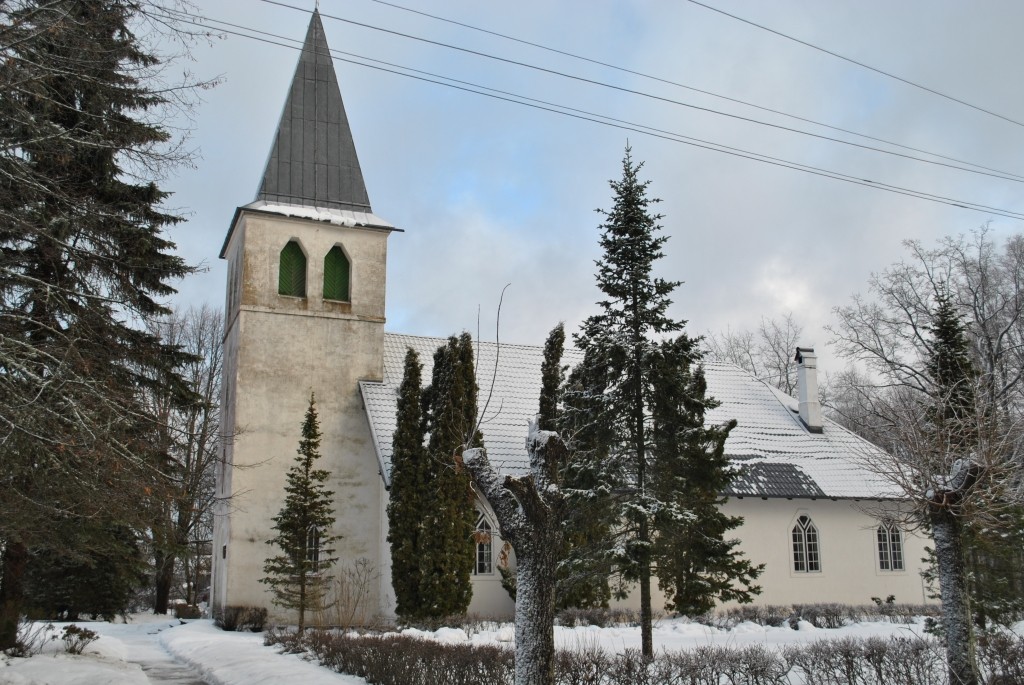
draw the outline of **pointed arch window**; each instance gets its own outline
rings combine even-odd
[[[474,535],[474,539],[476,547],[476,555],[474,567],[474,575],[493,574],[493,568],[492,558],[493,554],[493,530],[491,525],[483,513],[478,511],[478,518]]]
[[[324,261],[324,272],[323,295],[324,299],[346,302],[350,301],[350,261],[340,246],[334,246],[326,255]]]
[[[792,531],[793,567],[795,572],[821,572],[819,544],[819,535],[816,527],[808,516],[802,515],[798,519]]]
[[[877,529],[877,542],[879,557],[879,569],[883,571],[904,571],[904,565],[901,530],[893,522],[885,521]]]
[[[298,242],[292,239],[282,250],[280,254],[279,285],[279,294],[296,297],[306,297],[306,256]]]
[[[311,572],[316,573],[319,571],[321,544],[320,530],[315,526],[310,526],[307,532],[307,536],[305,548],[305,557],[307,562],[309,562]]]

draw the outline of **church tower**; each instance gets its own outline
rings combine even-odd
[[[342,567],[362,558],[381,570],[386,498],[357,384],[359,380],[382,380],[387,239],[395,228],[372,213],[321,19],[314,11],[255,202],[237,208],[219,257],[228,261],[222,407],[223,459],[216,472],[218,507],[214,528],[212,605],[216,609],[232,606],[262,606],[282,620],[288,616],[272,605],[267,586],[260,583],[265,559],[277,551],[265,542],[273,535],[272,524],[284,501],[285,474],[294,461],[310,393],[315,393],[323,436],[320,467],[331,471],[328,488],[334,492],[336,551]],[[380,607],[380,588],[374,588],[369,607]]]

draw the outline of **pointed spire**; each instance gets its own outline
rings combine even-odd
[[[319,11],[315,10],[312,15],[305,40],[263,178],[256,199],[275,204],[288,204],[371,212],[370,205]]]

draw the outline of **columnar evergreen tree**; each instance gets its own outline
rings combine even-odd
[[[704,427],[705,412],[719,405],[708,394],[703,367],[693,365],[701,358],[695,340],[683,335],[663,343],[654,358],[655,378],[652,408],[652,444],[651,482],[657,499],[665,504],[653,516],[655,535],[652,553],[660,586],[667,600],[667,608],[691,616],[702,614],[712,609],[718,601],[750,602],[761,589],[753,583],[765,566],[754,566],[738,551],[739,539],[726,539],[726,534],[742,524],[743,518],[725,515],[720,508],[726,499],[723,494],[737,474],[724,452],[725,442],[736,421],[720,426]]]
[[[676,519],[685,515],[674,496],[667,501],[651,476],[657,452],[653,442],[658,436],[652,429],[653,411],[660,386],[659,361],[666,352],[656,339],[682,330],[686,322],[669,317],[670,294],[680,283],[653,276],[654,263],[663,256],[662,248],[667,238],[658,235],[660,215],[650,213],[651,205],[658,201],[647,196],[648,182],[639,181],[638,174],[643,164],[634,164],[627,145],[620,180],[610,182],[614,194],[612,210],[600,212],[605,216],[600,242],[604,254],[597,263],[597,285],[607,298],[598,302],[601,312],[587,319],[574,339],[584,354],[588,368],[576,377],[593,384],[584,390],[583,404],[589,404],[594,413],[582,421],[586,426],[605,426],[608,433],[608,459],[610,466],[603,475],[617,481],[619,519],[615,529],[624,537],[618,568],[626,578],[639,583],[642,648],[644,655],[653,656],[651,579],[656,560],[659,513],[673,509]],[[693,361],[691,345],[677,345],[672,352],[681,356],[673,362],[683,368]],[[693,441],[713,454],[720,438],[714,435]]]
[[[137,404],[139,387],[151,383],[174,384],[173,368],[181,355],[132,324],[166,313],[159,301],[175,292],[168,282],[190,272],[163,233],[181,218],[160,208],[167,194],[149,180],[175,159],[167,130],[155,124],[172,88],[151,89],[147,84],[160,63],[133,32],[142,11],[141,3],[125,0],[17,0],[0,4],[0,272],[0,492],[0,538],[3,547],[0,586],[0,650],[13,646],[23,593],[22,584],[30,549],[45,551],[51,520],[58,515],[111,523],[109,530],[144,529],[144,502],[163,479],[138,437],[149,422]]]
[[[561,392],[564,380],[565,370],[561,361],[564,350],[565,336],[564,323],[560,322],[552,330],[547,337],[544,348],[544,355],[541,370],[542,387],[540,396],[538,417],[540,430],[547,431],[557,430],[558,415]]]
[[[545,344],[542,366],[542,387],[539,405],[539,430],[554,431],[573,436],[574,458],[562,466],[566,473],[558,475],[562,485],[579,497],[572,497],[573,506],[567,509],[564,522],[563,549],[558,569],[558,608],[577,607],[586,608],[607,607],[611,594],[608,578],[610,573],[611,557],[600,550],[614,521],[614,511],[607,498],[592,496],[594,488],[601,480],[591,467],[602,462],[594,457],[595,453],[606,453],[597,447],[602,444],[592,431],[571,424],[560,404],[568,389],[566,400],[570,405],[579,401],[576,376],[566,382],[565,367],[561,364],[565,341],[564,325],[560,322],[549,334]]]
[[[424,608],[426,615],[437,617],[466,613],[472,594],[470,580],[475,553],[472,543],[476,519],[470,476],[461,466],[463,449],[482,445],[482,437],[477,428],[477,397],[472,340],[467,332],[458,337],[453,336],[435,353],[431,385],[423,393],[423,402],[429,439],[428,450],[432,466],[432,485],[427,487],[432,499],[423,527],[425,534],[421,564],[420,591],[430,606]]]
[[[335,519],[332,502],[333,494],[324,485],[330,475],[328,471],[315,468],[315,463],[320,457],[319,449],[321,437],[314,396],[311,395],[294,464],[287,473],[286,496],[284,505],[274,520],[275,537],[266,542],[279,550],[279,554],[265,560],[263,582],[271,587],[276,605],[298,611],[298,632],[303,633],[307,609],[323,607],[327,573],[337,560],[332,544],[339,538],[332,534]]]
[[[425,437],[421,408],[421,366],[417,353],[409,348],[405,358],[403,379],[400,387],[397,408],[397,425],[393,440],[390,498],[388,506],[389,529],[388,538],[391,547],[392,563],[392,582],[396,597],[396,614],[401,618],[416,619],[429,615],[431,598],[421,590],[424,555],[430,552],[425,545],[428,538],[425,523],[432,514],[433,499],[431,491],[435,479],[436,471],[424,444]]]

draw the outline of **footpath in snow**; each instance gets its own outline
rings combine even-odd
[[[66,654],[58,636],[65,623],[55,623],[51,634],[59,639],[49,641],[40,653],[30,658],[11,658],[0,656],[0,685],[250,685],[300,683],[304,685],[366,685],[364,679],[337,674],[294,655],[279,654],[275,648],[264,647],[262,634],[225,632],[214,627],[210,620],[197,620],[182,624],[179,620],[140,614],[128,624],[80,621],[75,624],[98,633],[101,637],[77,656]]]

